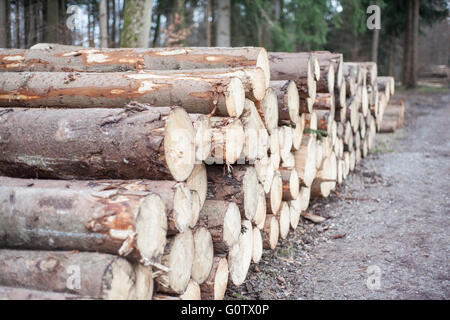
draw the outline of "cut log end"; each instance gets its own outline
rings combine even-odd
[[[200,207],[202,207],[206,199],[207,191],[207,175],[206,166],[202,163],[200,164],[196,164],[192,172],[188,178],[186,182],[186,184],[189,188],[191,190],[197,191],[198,195],[200,199]]]
[[[225,294],[228,282],[229,277],[229,273],[228,262],[226,258],[222,257],[214,257],[213,265],[207,280],[200,285],[201,289],[201,295],[202,299],[207,300],[222,300]]]
[[[288,235],[290,228],[290,210],[289,206],[287,202],[282,202],[278,217],[279,219],[280,233],[280,237],[285,240]]]
[[[153,294],[154,284],[152,275],[152,271],[151,267],[148,267],[138,263],[135,267],[136,281],[135,285],[136,291],[136,300],[152,300]]]
[[[272,181],[271,189],[270,189],[268,205],[269,212],[274,214],[277,213],[280,208],[282,200],[283,190],[283,185],[281,175],[279,171],[275,171],[273,180]]]
[[[245,91],[244,86],[242,82],[239,78],[232,78],[229,84],[225,93],[226,106],[228,115],[232,117],[239,117],[242,113],[244,109],[245,97]]]
[[[166,244],[167,222],[166,209],[164,204],[160,197],[154,194],[152,194],[144,198],[139,208],[139,212],[136,221],[136,244],[142,258],[151,259],[156,259],[163,254],[165,245]]]
[[[262,257],[263,247],[263,243],[262,239],[261,232],[257,227],[253,227],[253,248],[252,261],[257,264],[259,263]]]
[[[115,300],[134,299],[136,298],[135,291],[135,273],[131,265],[125,260],[121,259],[117,259],[116,261],[112,263],[111,267],[108,271],[109,274],[104,277],[111,279],[107,287],[103,288],[104,295],[104,299],[109,300]]]
[[[229,202],[224,218],[223,227],[223,241],[230,247],[237,243],[238,241],[241,229],[241,215],[238,206],[233,202]]]
[[[241,285],[245,281],[249,268],[253,254],[253,238],[252,225],[250,221],[244,220],[242,223],[242,231],[239,237],[238,243],[234,245],[231,249],[229,253],[228,259],[230,271],[230,277],[233,284],[237,286]]]
[[[175,186],[175,192],[173,200],[173,220],[175,227],[178,231],[183,232],[190,226],[193,220],[193,204],[192,199],[191,192],[187,186],[183,183],[180,183]]]
[[[168,272],[163,274],[157,278],[158,286],[158,290],[163,292],[181,294],[185,291],[190,279],[191,275],[195,252],[193,236],[191,230],[188,230],[175,236],[168,241],[168,245],[166,247],[164,256],[162,260],[163,264],[169,268]]]
[[[279,227],[279,223],[275,215],[267,215],[266,217],[265,224],[263,230],[263,247],[266,249],[274,250],[275,249],[278,242],[280,230]]]
[[[244,191],[244,214],[246,218],[251,221],[255,215],[258,203],[258,188],[256,188],[258,183],[258,179],[256,171],[254,167],[247,167],[243,180],[242,187]]]
[[[212,237],[210,232],[205,227],[200,227],[195,231],[194,236],[194,251],[195,249],[191,278],[199,284],[203,283],[208,277],[213,263],[214,254]]]
[[[270,81],[270,69],[268,56],[267,51],[263,48],[262,48],[259,53],[256,60],[256,66],[261,68],[263,71],[265,75],[265,80],[266,86],[268,86]]]
[[[175,108],[169,115],[166,121],[164,144],[164,154],[167,165],[174,179],[178,181],[183,181],[187,179],[193,170],[195,155],[195,133],[194,128],[187,112],[182,108]]]

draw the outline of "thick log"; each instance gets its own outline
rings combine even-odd
[[[280,229],[279,223],[277,217],[274,215],[270,214],[266,216],[266,218],[264,227],[261,231],[262,236],[263,240],[263,248],[266,249],[274,250],[275,249],[278,242],[279,237]]]
[[[277,81],[271,81],[270,85],[276,92],[278,100],[279,115],[278,118],[279,122],[285,120],[292,124],[296,124],[298,119],[300,100],[298,92],[296,85],[294,81],[286,80],[279,80]]]
[[[258,47],[229,48],[212,47],[156,48],[134,49],[129,48],[111,49],[101,49],[73,47],[62,47],[58,45],[48,50],[3,50],[0,56],[0,71],[39,71],[120,72],[134,70],[167,70],[242,67],[259,67],[264,71],[266,84],[270,82],[270,75],[268,59],[266,49]]]
[[[313,57],[310,53],[300,52],[295,53],[279,52],[268,52],[271,77],[272,80],[292,80],[296,83],[300,98],[310,98],[315,101],[316,89],[316,80],[315,78],[318,74],[320,78],[320,68],[316,62],[316,66]]]
[[[208,277],[212,266],[214,255],[213,243],[212,236],[210,232],[206,227],[200,227],[195,229],[194,236],[194,258],[192,268],[192,272],[191,276],[194,281],[198,284],[202,284]]]
[[[242,216],[251,221],[253,218],[256,212],[258,200],[258,190],[256,187],[258,180],[255,168],[251,166],[243,165],[245,166],[235,165],[228,172],[228,168],[223,166],[207,166],[208,190],[207,199],[214,200],[223,200],[235,202],[238,206]]]
[[[244,282],[247,275],[252,258],[253,254],[253,237],[252,226],[251,222],[247,220],[242,220],[242,227],[238,243],[235,244],[231,249],[228,256],[229,272],[231,282],[236,286],[240,285]]]
[[[190,229],[173,237],[167,238],[167,244],[164,250],[164,254],[161,259],[161,263],[168,268],[168,271],[161,271],[160,275],[155,278],[157,285],[157,291],[172,294],[182,294],[187,288],[191,276],[195,253],[194,242],[192,231]]]
[[[44,291],[35,290],[22,288],[12,287],[8,287],[0,286],[0,300],[62,300],[91,300],[91,297],[82,297],[74,294]]]
[[[166,241],[167,220],[165,205],[159,196],[141,191],[142,186],[139,182],[115,181],[66,181],[19,179],[0,177],[0,247],[21,248],[41,250],[69,250],[94,251],[122,255],[137,260],[141,258],[148,260],[156,260],[162,255]]]
[[[219,200],[206,200],[200,214],[198,225],[206,227],[211,234],[214,251],[219,254],[228,253],[230,248],[238,242],[239,236],[241,229],[241,217],[239,209],[235,203]]]
[[[213,261],[213,265],[207,280],[200,285],[201,291],[201,298],[204,300],[223,300],[226,290],[228,282],[229,276],[228,263],[226,258],[222,257],[215,256]]]
[[[241,121],[237,118],[221,117],[213,117],[210,119],[211,123],[211,156],[204,162],[207,164],[233,164],[238,160],[244,148],[245,136],[244,128]]]
[[[181,106],[191,113],[209,114],[215,110],[215,115],[238,117],[242,114],[245,97],[245,91],[241,79],[234,77],[226,77],[225,72],[218,77],[199,71],[179,72],[169,71],[147,71],[139,73],[71,73],[64,72],[0,73],[0,81],[3,85],[0,89],[0,102],[3,106],[18,107],[49,107],[92,108],[96,107],[111,108],[120,108],[133,101],[150,104],[154,106],[168,106],[177,105]]]
[[[28,289],[63,293],[89,297],[95,299],[121,300],[128,299],[137,299],[135,287],[136,276],[131,264],[122,258],[107,254],[66,251],[30,251],[1,249],[0,254],[0,286],[21,287]]]
[[[67,179],[142,179],[171,180],[184,181],[192,172],[194,164],[194,144],[195,134],[190,118],[184,109],[180,108],[119,109],[100,109],[4,109],[0,116],[0,142],[3,151],[0,157],[0,174],[22,177],[56,178]]]
[[[318,93],[316,97],[316,99],[313,106],[313,111],[322,110],[330,111],[331,116],[334,120],[335,110],[336,109],[334,95],[327,93]]]

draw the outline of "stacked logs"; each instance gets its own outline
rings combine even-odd
[[[251,264],[261,261],[263,249],[272,249],[299,224],[301,215],[306,215],[310,197],[327,197],[373,146],[376,129],[381,127],[383,113],[393,89],[389,78],[377,80],[376,63],[344,63],[342,55],[324,51],[304,53],[268,53],[262,48],[164,48],[142,49],[90,49],[50,44],[27,50],[12,49],[0,51],[0,248],[0,296],[9,298],[44,299],[223,299],[228,285],[240,286],[244,282]]]

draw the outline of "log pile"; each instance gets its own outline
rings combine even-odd
[[[280,239],[285,239],[307,213],[310,197],[327,197],[349,174],[374,145],[375,133],[384,126],[383,115],[391,120],[391,108],[387,106],[394,89],[392,77],[377,77],[376,63],[344,63],[342,55],[325,51],[292,53],[267,52],[262,48],[203,48],[93,49],[45,44],[29,50],[7,49],[0,51],[0,246],[0,296],[12,299],[223,299],[228,285],[238,286],[244,283],[251,264],[261,261],[263,250],[274,250]]]

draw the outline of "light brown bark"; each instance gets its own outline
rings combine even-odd
[[[5,175],[13,175],[17,177],[29,177],[75,179],[99,179],[104,178],[121,179],[145,178],[154,179],[174,179],[182,182],[191,174],[194,164],[194,130],[188,114],[181,108],[129,108],[123,109],[50,109],[3,109],[0,114],[0,133],[2,137],[9,137],[0,142],[3,152],[0,156],[0,172]]]

